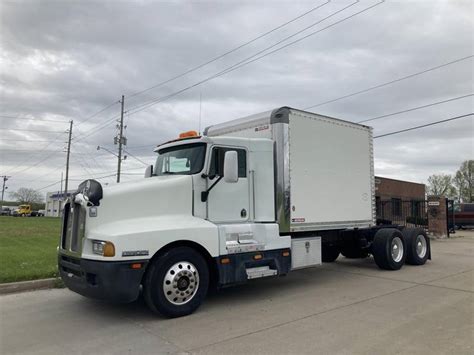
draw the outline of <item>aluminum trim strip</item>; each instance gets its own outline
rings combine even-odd
[[[274,152],[275,176],[275,204],[276,220],[279,224],[280,233],[286,233],[290,232],[290,205],[291,201],[290,184],[290,178],[289,163],[290,159],[289,144],[289,125],[284,123],[274,123],[272,133],[275,146]]]
[[[363,221],[350,221],[332,222],[310,223],[292,224],[291,228],[291,232],[306,231],[332,230],[341,229],[350,229],[356,227],[360,228],[363,227],[369,227],[373,224],[371,220],[365,220]]]

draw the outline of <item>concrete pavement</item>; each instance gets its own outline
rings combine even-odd
[[[474,354],[474,232],[459,232],[453,239],[432,241],[432,261],[423,266],[404,266],[399,272],[379,271],[372,259],[351,260],[340,257],[336,263],[294,272],[282,278],[256,280],[246,285],[225,290],[210,297],[196,313],[187,317],[169,320],[152,315],[141,300],[128,305],[114,305],[86,299],[65,289],[40,291],[0,296],[0,350],[1,354],[128,353],[148,354],[167,353],[253,353],[388,354],[403,353]]]

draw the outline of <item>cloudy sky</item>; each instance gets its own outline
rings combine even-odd
[[[434,1],[420,0],[383,2],[365,11],[378,1],[176,1],[32,1],[2,1],[0,7],[0,175],[9,175],[8,192],[24,186],[39,189],[43,192],[58,190],[66,159],[64,151],[69,120],[74,120],[70,175],[72,188],[84,179],[94,177],[105,183],[113,183],[117,162],[114,156],[104,150],[96,151],[98,145],[115,151],[116,120],[120,112],[120,96],[125,94],[125,121],[129,155],[123,166],[123,182],[142,176],[145,163],[153,163],[153,145],[176,137],[182,130],[199,129],[200,95],[202,99],[201,127],[286,105],[352,121],[360,121],[447,100],[451,101],[367,122],[378,135],[473,112],[474,3],[469,0]],[[432,173],[454,173],[462,161],[473,157],[473,116],[407,133],[375,139],[375,174],[424,183]],[[424,73],[329,103],[319,104],[436,67]]]

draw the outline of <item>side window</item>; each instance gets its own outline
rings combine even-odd
[[[238,155],[238,178],[246,178],[247,176],[246,151],[243,149],[227,148],[219,147],[215,147],[212,151],[209,173],[210,176],[223,176],[223,169],[225,153],[228,151],[236,151]]]

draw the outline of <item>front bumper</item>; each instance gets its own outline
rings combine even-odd
[[[147,262],[142,260],[138,261],[97,261],[75,258],[59,254],[58,257],[58,266],[60,275],[63,281],[68,288],[73,291],[87,297],[92,298],[120,303],[126,303],[134,301],[139,296],[139,289],[144,272],[146,268]],[[139,263],[143,266],[139,269],[132,269],[130,265],[135,263]]]

